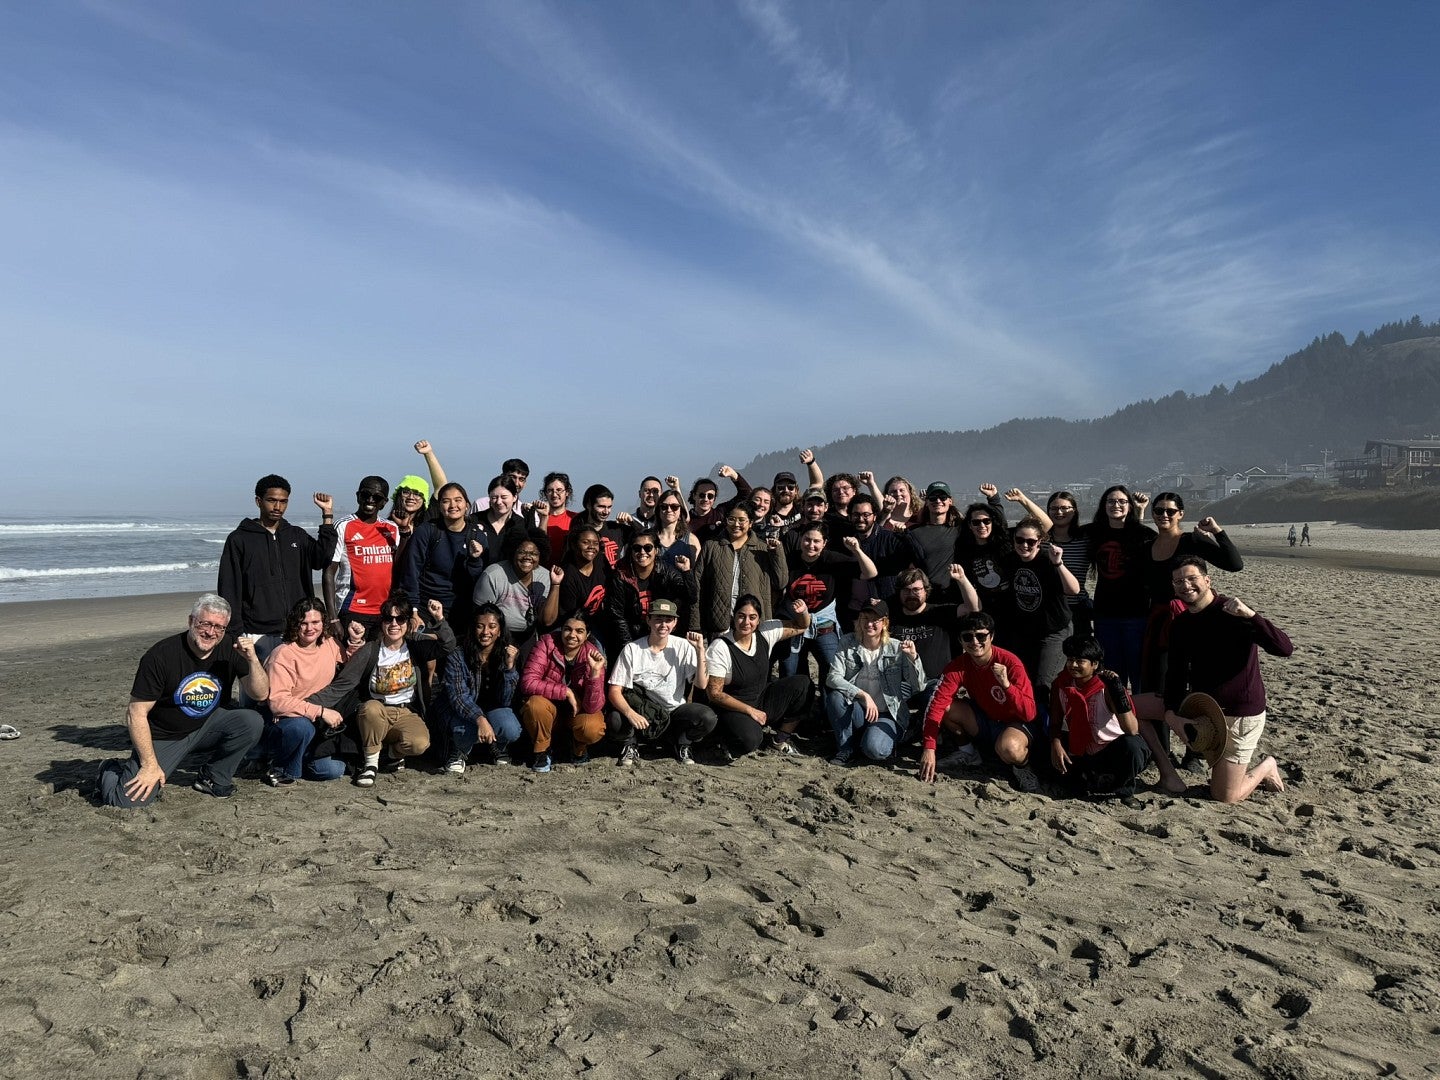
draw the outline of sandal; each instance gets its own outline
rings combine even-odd
[[[375,765],[366,764],[360,770],[356,776],[355,781],[356,785],[362,787],[370,787],[374,785],[378,772],[378,767]]]

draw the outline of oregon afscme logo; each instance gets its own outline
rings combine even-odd
[[[205,718],[216,707],[221,697],[222,687],[218,679],[208,672],[195,672],[182,679],[174,697],[175,703],[186,716],[193,718]]]

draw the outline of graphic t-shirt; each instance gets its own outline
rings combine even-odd
[[[408,704],[413,699],[417,684],[417,670],[411,658],[408,645],[403,644],[397,649],[388,648],[382,643],[379,647],[376,667],[371,680],[370,691],[372,697],[392,706]]]
[[[399,528],[391,521],[362,522],[356,515],[349,515],[338,523],[339,540],[333,561],[337,568],[335,583],[338,612],[377,616],[380,606],[388,596],[392,586],[395,551],[399,542]]]
[[[232,707],[231,686],[233,679],[249,674],[249,662],[233,649],[234,638],[227,636],[202,660],[191,647],[187,631],[156,642],[141,658],[131,690],[131,697],[136,700],[156,702],[148,717],[153,739],[165,741],[181,738],[199,729],[217,707]]]
[[[893,639],[913,642],[925,673],[941,672],[957,653],[955,640],[961,616],[955,604],[928,604],[924,610],[915,614],[907,613],[897,598],[891,602],[890,633]]]

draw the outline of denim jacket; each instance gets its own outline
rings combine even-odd
[[[908,702],[925,684],[923,666],[918,658],[912,660],[901,653],[900,642],[892,638],[882,646],[879,663],[884,701],[884,714],[894,718],[904,718]],[[860,689],[850,681],[862,668],[864,663],[859,642],[854,633],[842,636],[839,644],[840,650],[832,663],[826,679],[826,689],[840,693],[847,707],[854,700]]]

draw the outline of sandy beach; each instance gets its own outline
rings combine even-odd
[[[1397,542],[1372,552],[1314,525],[1317,545],[1297,558],[1261,530],[1236,530],[1251,566],[1217,584],[1274,618],[1296,641],[1294,658],[1264,661],[1271,716],[1262,748],[1282,760],[1290,789],[1231,808],[1149,792],[1138,809],[1026,795],[980,770],[947,774],[932,788],[914,780],[912,751],[902,771],[760,755],[724,769],[653,759],[633,773],[603,761],[538,777],[522,767],[387,776],[369,793],[341,781],[276,791],[250,781],[228,802],[190,792],[183,770],[155,808],[134,814],[97,808],[91,800],[96,763],[129,750],[121,715],[138,656],[160,635],[182,627],[191,596],[5,606],[0,642],[4,718],[24,735],[1,745],[6,964],[0,970],[0,1074],[9,1077],[824,1077],[1099,1076],[1418,1077],[1440,1073],[1439,740],[1435,728],[1440,578],[1395,563],[1434,558]]]

